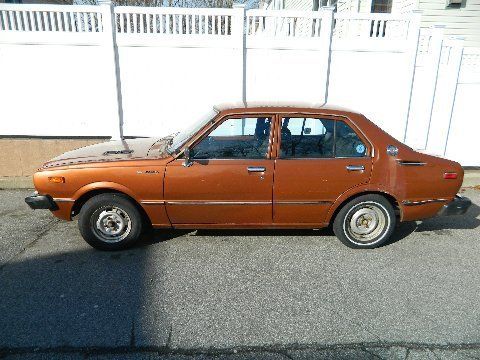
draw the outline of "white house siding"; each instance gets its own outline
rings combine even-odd
[[[313,1],[311,0],[284,0],[284,9],[289,10],[300,10],[307,11],[312,10],[313,6]]]
[[[359,11],[361,13],[370,13],[371,11],[371,7],[372,1],[370,0],[360,0]]]
[[[458,9],[446,9],[445,0],[419,0],[418,8],[422,11],[422,18],[421,27],[429,27],[436,24],[441,24],[446,26],[445,31],[445,35],[450,36],[465,36],[465,47],[480,47],[480,0],[466,0],[466,7]]]
[[[413,10],[417,9],[417,1],[415,0],[394,0],[392,4],[392,12],[395,13],[405,13],[410,12]]]
[[[357,12],[359,11],[360,1],[358,0],[338,0],[337,3],[337,12]]]

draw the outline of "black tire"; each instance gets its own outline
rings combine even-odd
[[[142,215],[134,203],[126,196],[122,194],[112,193],[106,193],[97,195],[88,200],[82,207],[79,216],[78,224],[80,232],[85,241],[93,247],[100,250],[110,251],[119,250],[127,248],[136,242],[139,238],[143,230],[144,222]]]
[[[363,195],[351,200],[342,207],[336,216],[333,223],[333,231],[342,243],[351,248],[365,248],[369,249],[379,247],[387,242],[394,230],[396,222],[396,218],[394,209],[392,205],[385,197],[375,194]]]

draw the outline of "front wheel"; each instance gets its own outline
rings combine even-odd
[[[143,219],[141,214],[137,208],[128,197],[121,194],[111,193],[106,193],[95,196],[88,200],[83,206],[80,212],[79,217],[78,224],[80,232],[85,241],[95,248],[102,250],[120,250],[128,247],[138,240],[142,232]]]
[[[335,218],[333,225],[333,229],[336,236],[346,245],[352,248],[375,248],[384,244],[390,237],[395,227],[396,219],[394,209],[390,202],[383,196],[375,194],[368,194],[356,198],[350,201],[342,207]]]

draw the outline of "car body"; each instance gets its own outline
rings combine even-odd
[[[361,114],[336,108],[262,107],[240,107],[219,111],[208,120],[201,121],[182,133],[160,139],[146,138],[106,142],[68,152],[46,163],[33,175],[37,194],[25,200],[33,208],[47,208],[60,219],[71,220],[94,198],[103,195],[104,204],[114,195],[131,204],[141,217],[155,228],[321,228],[333,224],[339,216],[345,218],[334,226],[335,233],[349,246],[370,248],[381,245],[390,235],[396,222],[419,220],[442,214],[463,214],[470,204],[470,200],[456,196],[463,181],[463,168],[456,162],[414,151],[389,135]],[[100,237],[116,231],[115,221],[125,228],[132,217],[102,205],[104,209],[97,218],[83,221],[83,227],[94,226]],[[382,224],[388,228],[388,232],[369,235],[368,241],[349,241],[341,238],[351,225],[355,236]],[[109,241],[107,245],[95,244],[95,235],[89,234],[90,243],[98,248],[115,249],[125,247],[122,241]],[[355,213],[344,212],[355,207]],[[92,214],[98,206],[92,205]]]

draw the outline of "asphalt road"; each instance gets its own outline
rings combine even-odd
[[[329,231],[205,231],[191,232],[155,231],[147,234],[139,246],[128,251],[109,253],[92,250],[80,237],[76,224],[57,221],[47,212],[30,210],[22,201],[29,191],[0,191],[0,358],[14,359],[18,358],[197,359],[294,359],[333,358],[356,359],[385,358],[480,359],[480,191],[467,190],[467,194],[475,203],[464,217],[439,218],[398,226],[392,243],[376,250],[353,250],[343,246]]]

